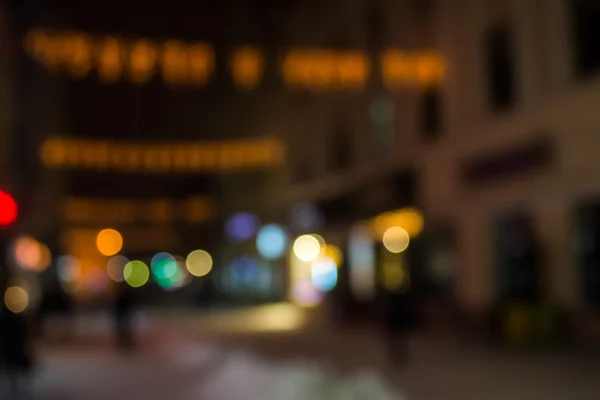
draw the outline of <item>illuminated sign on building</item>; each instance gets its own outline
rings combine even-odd
[[[125,172],[164,173],[232,172],[254,170],[280,166],[285,163],[285,149],[282,142],[273,138],[207,143],[120,143],[105,141],[77,140],[52,138],[45,141],[41,149],[41,156],[44,166],[51,168],[62,168]]]
[[[209,83],[215,73],[215,52],[210,44],[202,42],[187,42],[180,40],[154,41],[146,38],[128,40],[114,36],[95,37],[81,32],[33,30],[24,39],[24,49],[32,58],[46,67],[49,71],[65,73],[75,78],[82,78],[94,72],[103,83],[110,84],[125,80],[137,85],[145,84],[159,75],[165,84],[172,86],[202,87]],[[278,68],[284,82],[289,88],[317,90],[355,90],[364,88],[371,77],[375,62],[366,52],[359,50],[293,49],[283,55]],[[396,49],[387,49],[381,56],[378,62],[383,81],[389,90],[396,90],[408,87],[428,87],[441,84],[445,74],[445,61],[442,55],[435,50],[407,52]],[[239,89],[246,91],[256,88],[263,79],[266,61],[260,49],[248,46],[242,46],[234,51],[229,61],[229,68],[233,81]]]

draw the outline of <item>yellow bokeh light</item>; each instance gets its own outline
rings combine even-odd
[[[336,246],[329,244],[327,244],[322,248],[321,255],[329,258],[334,261],[337,267],[341,266],[343,262],[343,255],[341,250]]]
[[[313,260],[317,258],[321,252],[322,244],[315,235],[304,235],[297,238],[293,246],[293,251],[296,257],[301,260],[308,262]]]
[[[408,233],[411,238],[418,236],[422,232],[424,224],[423,215],[418,210],[411,208],[406,208],[397,211],[387,212],[380,215],[373,221],[372,226],[374,233],[377,237],[381,237],[390,227],[401,227]]]
[[[400,227],[391,227],[384,233],[383,238],[383,244],[386,249],[392,253],[400,253],[404,251],[409,247],[410,237],[406,230]]]
[[[123,245],[123,239],[120,233],[113,229],[105,229],[100,231],[96,239],[96,244],[97,248],[102,255],[107,256],[112,256],[118,253],[122,249]]]
[[[14,257],[18,266],[24,269],[33,270],[37,270],[43,261],[43,249],[40,243],[32,237],[28,236],[24,236],[16,239],[14,246]]]
[[[186,260],[186,266],[190,274],[197,277],[201,277],[207,275],[211,271],[213,264],[212,258],[209,253],[203,250],[195,250],[189,254]]]
[[[26,310],[28,306],[29,302],[29,297],[27,291],[23,288],[19,286],[13,286],[6,289],[4,296],[5,305],[7,309],[14,313],[20,313]]]
[[[410,208],[406,208],[399,211],[398,216],[399,226],[406,230],[412,239],[417,236],[422,232],[424,223],[423,220],[423,215],[418,210]]]
[[[150,271],[147,265],[140,261],[131,261],[125,265],[123,272],[124,279],[130,286],[134,288],[138,288],[144,286],[148,281],[150,277]]]

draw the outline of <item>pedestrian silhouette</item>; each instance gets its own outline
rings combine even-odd
[[[30,334],[25,316],[21,314],[16,314],[3,305],[0,311],[0,359],[11,387],[11,391],[15,394],[21,389],[21,382],[28,378],[33,366],[33,359],[30,346]]]
[[[385,325],[388,356],[392,365],[399,367],[408,363],[410,354],[409,349],[409,345],[410,333],[414,327],[415,323],[415,311],[413,301],[409,293],[387,293],[387,308]]]
[[[118,286],[113,310],[117,343],[118,347],[122,350],[127,351],[131,350],[134,346],[133,319],[135,311],[135,294],[132,288],[124,284]]]

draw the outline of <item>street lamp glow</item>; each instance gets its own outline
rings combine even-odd
[[[99,251],[102,255],[110,257],[115,255],[120,252],[123,246],[123,239],[121,234],[117,231],[113,229],[104,229],[98,233],[96,240],[96,244]]]
[[[321,243],[315,236],[311,235],[302,235],[295,240],[293,248],[293,252],[297,258],[303,261],[309,262],[317,258],[321,252]]]
[[[27,291],[23,288],[19,286],[13,286],[6,289],[4,296],[5,305],[7,309],[14,313],[20,313],[26,310],[29,304],[29,297]]]
[[[17,219],[18,215],[18,207],[16,202],[14,198],[9,194],[5,192],[0,190],[0,225],[5,227],[10,225],[14,223]]]
[[[42,246],[39,242],[32,237],[28,236],[22,236],[17,239],[14,244],[14,258],[18,266],[27,270],[36,270],[43,261]]]
[[[400,227],[391,227],[384,233],[383,238],[383,245],[389,252],[397,254],[397,253],[401,253],[407,249],[409,245],[410,239],[408,232],[404,229]]]
[[[150,272],[148,266],[144,263],[140,261],[131,261],[125,266],[124,271],[124,279],[130,286],[134,288],[138,288],[144,286],[148,281],[150,276]]]
[[[211,271],[213,264],[212,258],[209,253],[203,250],[196,250],[189,254],[186,260],[186,266],[190,274],[196,277],[202,277],[207,275]]]

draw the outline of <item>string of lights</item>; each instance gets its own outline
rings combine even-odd
[[[282,142],[273,138],[206,143],[119,143],[103,141],[78,140],[51,138],[45,141],[41,148],[41,158],[44,165],[49,168],[64,168],[123,172],[166,173],[221,172],[259,169],[284,165],[285,159],[285,149]]]
[[[64,73],[75,79],[85,78],[94,72],[103,83],[108,84],[124,81],[137,85],[145,85],[158,75],[166,85],[173,87],[182,86],[199,88],[207,85],[215,75],[216,56],[212,46],[204,42],[187,42],[180,40],[155,41],[147,38],[127,39],[114,36],[97,37],[81,32],[52,31],[37,29],[28,33],[24,40],[24,50],[35,60],[54,73]],[[286,86],[295,89],[328,90],[357,90],[366,87],[375,65],[375,60],[367,52],[359,50],[291,49],[281,57],[278,69]],[[391,48],[382,50],[378,63],[384,84],[389,90],[440,85],[445,75],[445,59],[437,50],[409,51]],[[265,70],[265,57],[260,49],[249,46],[242,46],[234,50],[229,60],[229,70],[236,87],[244,91],[255,89],[261,83]]]

